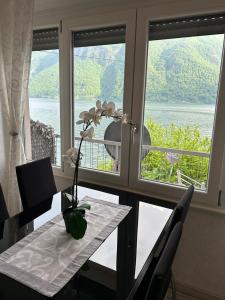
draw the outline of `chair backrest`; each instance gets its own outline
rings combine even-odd
[[[152,276],[145,298],[145,300],[162,300],[164,299],[169,286],[170,281],[171,277],[171,268],[176,252],[180,239],[182,232],[182,226],[183,226],[182,222],[178,222],[174,227],[171,233],[164,249],[157,264]]]
[[[185,192],[181,199],[176,206],[174,210],[172,224],[172,229],[177,222],[182,222],[183,224],[185,220],[189,209],[192,198],[194,191],[194,187],[192,184]]]
[[[174,209],[170,219],[165,229],[164,234],[160,243],[159,244],[157,249],[154,255],[154,264],[156,264],[159,259],[160,256],[173,229],[175,225],[179,222],[185,223],[184,222],[185,220],[189,209],[194,190],[194,187],[191,185],[185,192],[181,199],[178,203]]]
[[[8,210],[7,209],[4,196],[1,185],[0,183],[0,239],[4,238],[3,237],[4,228],[5,220],[9,218]]]
[[[23,206],[24,210],[29,209],[49,200],[52,199],[53,195],[57,192],[53,174],[50,157],[35,161],[16,167],[17,178]]]
[[[2,189],[1,184],[0,185],[0,222],[1,222],[7,219],[8,217],[9,219],[9,216],[5,201],[5,200]]]

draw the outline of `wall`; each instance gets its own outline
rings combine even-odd
[[[179,249],[177,255],[174,268],[175,272],[175,276],[178,283],[178,287],[189,293],[189,292],[198,295],[200,291],[201,299],[225,299],[225,213],[223,212],[208,210],[201,208],[192,207],[187,220]],[[197,14],[221,11],[225,11],[225,0],[220,0],[209,1],[203,0],[194,1],[192,0],[163,0],[159,1],[155,0],[116,0],[108,2],[107,0],[85,0],[81,1],[77,0],[73,1],[69,0],[65,1],[40,0],[36,0],[35,26],[40,27],[52,24],[58,24],[60,19],[92,14],[100,14],[109,11],[146,6],[150,6],[155,13],[169,11],[168,15],[191,14]],[[71,181],[67,178],[56,176],[57,185],[60,190],[65,187],[70,185]]]

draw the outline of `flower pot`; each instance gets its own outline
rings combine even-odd
[[[66,232],[69,233],[70,233],[69,228],[69,222],[70,216],[72,212],[72,207],[67,208],[66,210],[64,210],[62,214],[63,214],[64,224],[65,222]]]
[[[73,232],[70,231],[70,227],[69,224],[71,216],[72,213],[74,218],[74,211],[76,211],[76,209],[71,208],[73,207],[68,207],[67,209],[63,211],[63,217],[66,229],[66,232],[71,234],[75,239],[79,239],[79,238],[83,237],[84,234],[86,230],[86,227],[85,230],[80,228],[79,223],[84,222],[83,220],[85,216],[85,210],[80,208],[77,214],[79,214],[79,218],[76,219],[78,220],[76,224],[77,225],[73,225],[77,227],[73,227]],[[75,233],[74,235],[74,231],[76,232],[77,230],[77,234]],[[83,234],[81,232],[80,234],[81,230],[82,230]],[[81,215],[81,219],[80,217]],[[86,221],[85,222],[86,224]]]

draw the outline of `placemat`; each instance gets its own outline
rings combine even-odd
[[[104,241],[108,236],[118,225],[130,211],[130,207],[88,197],[81,200],[91,205],[91,210],[86,212],[86,218],[88,225],[85,235],[82,239],[78,240],[73,239],[70,235],[66,233],[64,222],[62,214],[57,216],[15,244],[0,255],[0,272],[14,279],[48,297],[52,297],[62,289],[65,285]]]

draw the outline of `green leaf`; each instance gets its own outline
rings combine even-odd
[[[90,210],[91,209],[91,205],[87,203],[84,203],[80,205],[76,208],[79,209],[86,209]]]
[[[86,231],[87,227],[87,221],[84,219],[79,211],[76,211],[72,213],[69,220],[69,229],[70,233],[74,239],[81,239],[84,235]]]

